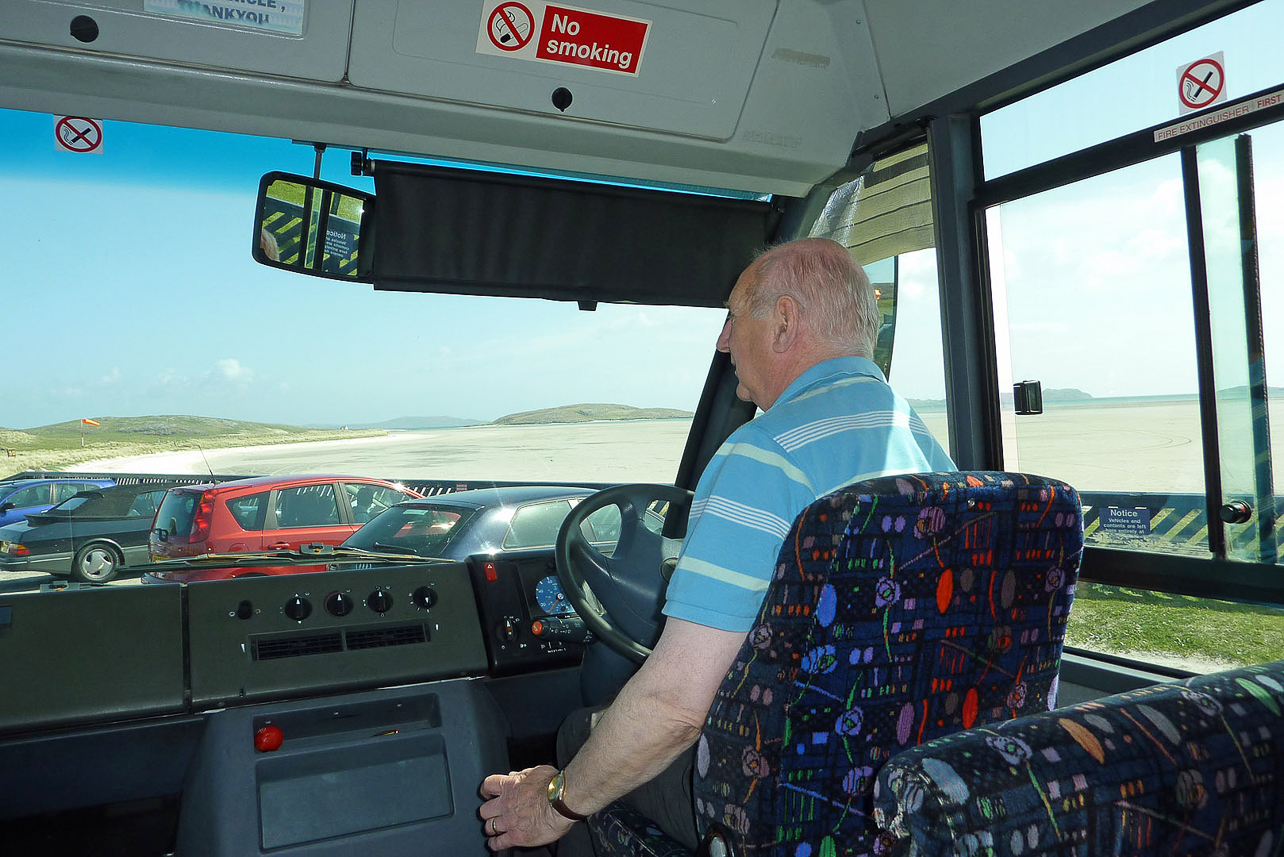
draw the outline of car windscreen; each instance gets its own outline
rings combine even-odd
[[[429,557],[441,556],[446,546],[466,528],[468,522],[477,514],[477,510],[450,506],[405,505],[388,509],[363,526],[343,543],[345,547],[374,551],[387,551],[412,554]]]

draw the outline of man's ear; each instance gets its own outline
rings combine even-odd
[[[777,299],[771,319],[774,326],[773,331],[773,350],[777,353],[784,353],[792,349],[796,344],[801,333],[801,320],[799,314],[799,306],[793,297],[788,295],[781,295]]]

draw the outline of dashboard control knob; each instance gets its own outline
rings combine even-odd
[[[302,621],[308,617],[311,613],[312,609],[310,602],[301,596],[296,595],[286,602],[283,609],[287,617],[295,621]]]
[[[248,600],[241,600],[236,609],[235,614],[238,619],[245,620],[252,618],[254,611],[252,603]]]
[[[333,592],[326,596],[324,604],[326,611],[331,615],[337,617],[342,617],[347,615],[352,612],[354,606],[352,598],[347,594],[340,592]]]
[[[382,614],[387,613],[390,609],[393,603],[393,599],[391,594],[381,589],[376,589],[367,597],[366,604],[372,611]]]
[[[437,593],[432,587],[426,586],[421,586],[414,591],[412,595],[412,599],[416,606],[422,609],[428,609],[435,605],[437,601]]]
[[[505,617],[499,624],[497,631],[497,635],[502,642],[509,643],[517,641],[520,634],[520,620],[514,617]]]

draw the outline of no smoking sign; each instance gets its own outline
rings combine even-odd
[[[1227,96],[1223,51],[1178,67],[1178,94],[1180,115],[1198,111],[1217,103],[1224,102]]]
[[[507,52],[517,51],[525,47],[531,39],[534,21],[531,11],[520,2],[504,2],[493,11],[488,22],[488,36],[490,41],[497,49]]]
[[[103,132],[101,120],[78,117],[64,116],[55,118],[54,128],[56,148],[61,151],[83,154],[103,154]]]

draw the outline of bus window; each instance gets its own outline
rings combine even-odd
[[[673,482],[725,315],[724,308],[603,304],[584,312],[574,302],[374,291],[369,284],[301,276],[255,263],[251,251],[263,251],[254,205],[261,175],[277,168],[310,173],[314,151],[282,140],[106,120],[102,154],[87,156],[53,149],[51,115],[5,110],[0,112],[8,196],[0,221],[11,246],[25,248],[12,261],[5,313],[33,325],[55,313],[66,342],[10,374],[0,417],[10,454],[3,477],[30,470],[87,468],[104,472],[240,475],[334,473],[455,482],[528,481],[588,483]],[[360,193],[373,190],[370,180],[349,175],[346,152],[325,155],[322,178]],[[8,576],[7,584],[36,588],[47,575]],[[279,216],[277,251],[290,250],[290,231]],[[290,439],[326,440],[325,444],[278,443]]]
[[[940,306],[931,204],[930,167],[926,143],[874,162],[864,174],[834,191],[809,235],[830,238],[846,245],[865,268],[878,293],[884,320],[874,358],[898,393],[909,401],[942,445],[949,448]]]
[[[1088,526],[1088,544],[1110,547],[1134,547],[1200,556],[1207,555],[1207,526],[1191,526],[1205,505],[1193,315],[1178,160],[1170,157],[1002,205],[988,212],[987,231],[998,340],[1005,468],[1064,478],[1103,510]],[[1042,383],[1043,414],[1017,417],[1012,401],[1012,383],[1032,379]]]

